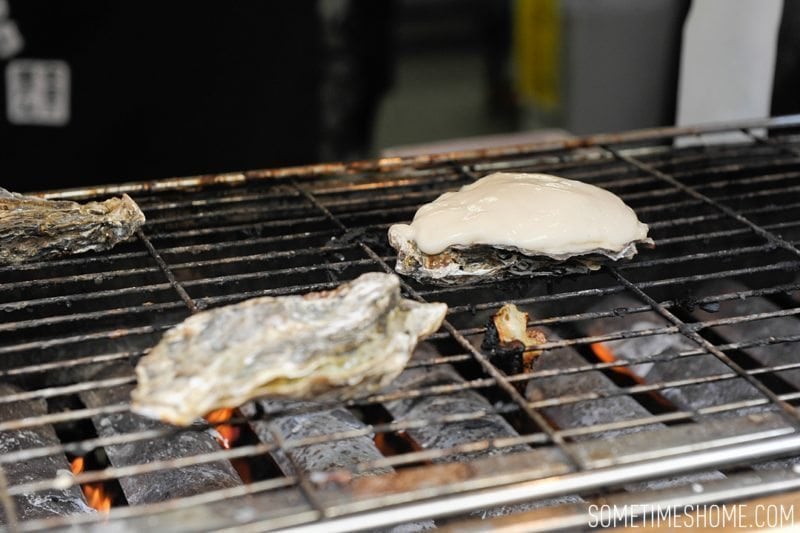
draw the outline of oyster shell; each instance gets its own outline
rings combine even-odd
[[[481,344],[481,350],[488,354],[492,363],[509,375],[531,372],[535,361],[543,351],[534,349],[539,345],[548,341],[541,330],[526,327],[529,317],[528,313],[519,310],[515,304],[506,303],[488,321],[484,338]]]
[[[368,273],[334,290],[297,296],[262,297],[196,314],[166,333],[159,344],[141,359],[136,369],[138,386],[132,393],[132,411],[178,425],[185,425],[214,409],[237,406],[257,397],[315,400],[330,398],[344,399],[378,390],[384,387],[402,371],[419,339],[438,330],[448,307],[440,303],[423,304],[403,298],[400,293],[398,277],[389,274]]]
[[[487,176],[454,192],[444,194],[432,202],[419,208],[411,225],[397,224],[389,228],[389,242],[398,252],[396,271],[422,280],[444,283],[459,283],[521,275],[546,269],[552,274],[576,271],[582,272],[598,268],[601,260],[631,258],[637,253],[636,244],[654,244],[647,236],[648,226],[640,222],[633,210],[614,194],[589,184],[544,174],[496,173]]]
[[[0,265],[13,264],[94,250],[106,250],[131,237],[145,221],[145,216],[133,200],[126,195],[101,202],[90,202],[83,204],[71,201],[54,201],[12,193],[0,187]]]

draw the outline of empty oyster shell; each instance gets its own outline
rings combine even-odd
[[[138,386],[132,393],[132,411],[178,425],[187,425],[200,416],[221,407],[235,407],[257,397],[320,400],[331,398],[344,399],[382,389],[402,371],[419,339],[436,331],[444,318],[448,306],[441,303],[422,304],[401,297],[398,277],[389,274],[368,273],[331,291],[312,293],[302,296],[262,297],[196,314],[166,333],[159,344],[141,359],[136,369]]]
[[[521,275],[546,269],[551,273],[597,269],[601,260],[631,258],[637,253],[636,244],[654,244],[647,236],[648,226],[640,222],[632,209],[613,193],[585,183],[543,174],[494,173],[466,186],[457,192],[447,193],[419,208],[411,225],[399,224],[389,227],[389,242],[398,252],[396,271],[422,280],[444,283],[459,283]]]
[[[514,303],[506,303],[488,321],[481,349],[489,355],[491,362],[510,375],[531,372],[535,359],[541,355],[542,351],[534,349],[539,345],[548,341],[541,330],[526,327],[529,317],[528,313],[519,310]]]
[[[145,221],[145,217],[135,202],[128,195],[99,202],[78,203],[71,201],[55,201],[12,193],[0,187],[0,265],[21,263],[25,261],[38,260],[93,250],[106,250],[131,237]]]

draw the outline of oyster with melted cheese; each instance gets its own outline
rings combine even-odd
[[[389,228],[389,242],[398,252],[396,271],[426,281],[456,283],[499,278],[545,270],[554,273],[597,269],[601,260],[631,258],[637,253],[636,244],[654,244],[647,236],[649,227],[639,221],[634,211],[613,193],[589,184],[544,174],[496,173],[487,176],[454,192],[445,193],[432,202],[419,208],[411,224],[396,224]]]
[[[402,371],[418,341],[439,329],[448,307],[441,303],[420,303],[401,297],[398,276],[381,273],[368,273],[331,291],[279,297],[261,297],[195,314],[166,333],[158,345],[141,359],[136,369],[138,384],[132,395],[132,411],[178,425],[188,425],[201,416],[218,408],[238,406],[253,398],[261,397],[303,400],[345,399],[374,392],[386,386]]]

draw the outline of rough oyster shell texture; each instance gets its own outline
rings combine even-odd
[[[312,293],[301,296],[261,297],[195,314],[166,333],[158,345],[140,361],[136,369],[138,384],[132,395],[132,408],[134,412],[178,425],[187,425],[197,418],[217,408],[238,406],[253,398],[266,397],[302,400],[344,399],[373,392],[384,387],[402,371],[419,339],[437,331],[443,320],[448,306],[440,303],[419,303],[401,297],[398,276],[382,273],[368,273],[331,291]]]
[[[90,202],[83,204],[71,201],[55,201],[12,193],[0,187],[0,265],[13,264],[94,250],[106,250],[131,237],[145,221],[145,216],[133,200],[126,195],[101,202]]]
[[[419,208],[411,225],[397,224],[389,228],[389,242],[398,252],[396,272],[424,281],[448,284],[492,280],[535,272],[555,274],[567,272],[583,272],[599,268],[600,260],[631,258],[637,253],[636,244],[652,245],[653,241],[647,237],[648,227],[639,221],[634,211],[613,193],[585,183],[544,174],[496,173],[487,176],[454,192],[444,194],[432,202]]]

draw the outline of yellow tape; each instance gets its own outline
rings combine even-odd
[[[560,100],[560,75],[561,18],[558,0],[514,0],[514,55],[516,67],[516,82],[518,94],[523,102],[532,103],[548,110],[558,107]]]

